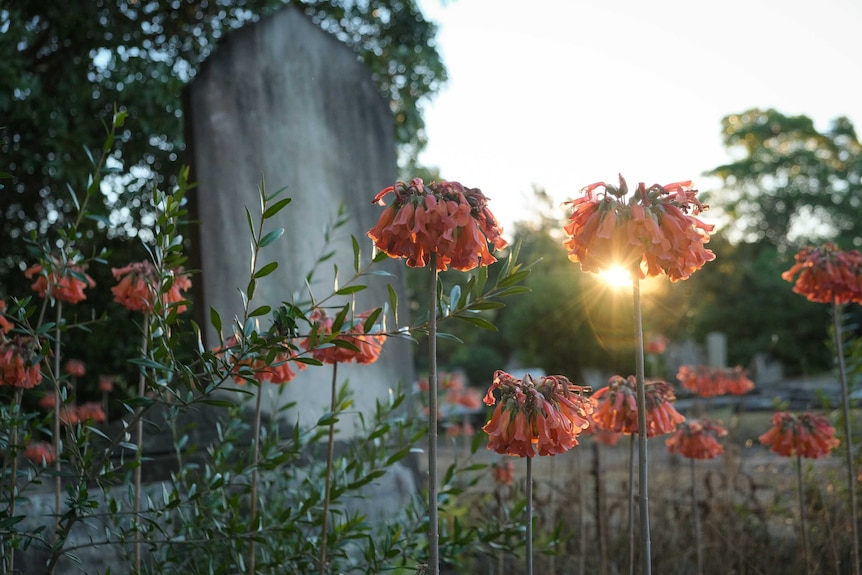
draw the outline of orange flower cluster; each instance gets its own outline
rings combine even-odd
[[[840,440],[835,436],[835,430],[825,417],[809,412],[796,414],[785,412],[775,412],[772,418],[773,427],[768,431],[759,437],[759,442],[768,447],[774,452],[784,456],[792,456],[796,455],[806,458],[818,458],[829,454],[829,452],[840,444]]]
[[[644,343],[644,353],[660,355],[665,353],[668,343],[668,339],[664,336],[659,334],[651,338]]]
[[[810,301],[822,303],[836,303],[840,304],[853,302],[862,304],[862,253],[856,250],[846,251],[841,250],[831,243],[826,243],[818,248],[808,246],[800,250],[795,256],[795,264],[781,275],[782,279],[794,283],[793,292],[805,296]]]
[[[146,260],[133,263],[121,268],[112,268],[112,274],[119,283],[110,289],[116,302],[132,311],[148,312],[152,311],[159,280],[157,271],[150,261]],[[169,289],[163,296],[163,303],[168,306],[185,300],[183,293],[191,288],[191,280],[189,276],[181,267],[173,271],[173,281]],[[187,307],[181,303],[177,308],[177,313],[182,313]]]
[[[324,347],[318,347],[310,349],[311,355],[314,359],[328,364],[354,362],[361,364],[370,364],[377,360],[381,351],[386,336],[363,332],[363,321],[369,317],[371,311],[355,315],[354,321],[349,326],[349,331],[343,332],[335,338],[334,342],[346,342],[351,347],[344,347],[337,343]],[[334,321],[324,310],[318,308],[309,316],[309,320],[318,325],[317,333],[323,335],[331,335]],[[311,338],[306,338],[302,345],[308,350],[311,345]]]
[[[706,208],[695,198],[697,191],[692,189],[690,181],[674,183],[664,186],[655,184],[647,188],[641,182],[629,199],[627,185],[621,174],[619,187],[599,181],[582,189],[583,196],[565,203],[574,209],[564,230],[568,236],[563,245],[569,250],[569,259],[580,264],[582,271],[597,273],[614,267],[630,270],[637,265],[641,278],[666,274],[671,281],[684,280],[716,256],[704,247],[714,226],[705,223],[695,217]]]
[[[473,426],[469,422],[461,424],[452,424],[447,426],[446,431],[446,436],[450,438],[455,438],[461,436],[471,436],[475,435],[475,430]]]
[[[62,406],[60,410],[60,418],[61,422],[69,425],[73,425],[91,422],[100,423],[105,421],[106,415],[101,404],[96,402],[89,402],[78,405],[72,405]]]
[[[13,323],[8,320],[5,316],[6,306],[7,308],[5,300],[0,300],[0,335],[4,335],[9,333],[14,327]]]
[[[275,384],[281,384],[289,382],[296,376],[296,372],[291,368],[291,362],[301,370],[305,368],[305,364],[293,361],[290,354],[286,352],[276,353],[272,361],[268,362],[260,357],[247,358],[231,357],[232,368],[231,374],[235,382],[243,384],[247,381],[241,374],[241,366],[248,366],[256,380],[261,383],[268,382]],[[239,345],[236,336],[232,336],[225,341],[225,355],[235,356],[234,351]]]
[[[693,367],[683,364],[679,369],[677,376],[683,387],[702,397],[711,397],[729,394],[734,395],[744,394],[754,389],[754,384],[747,376],[747,372],[740,366],[733,368],[711,368],[707,366],[699,366]]]
[[[73,359],[69,359],[64,365],[64,372],[69,375],[75,377],[83,377],[86,372],[86,367],[83,361]]]
[[[4,335],[0,335],[0,385],[6,385],[19,388],[29,389],[38,385],[42,379],[40,368],[41,356],[39,352],[37,342],[31,337],[22,335],[8,338]]]
[[[690,459],[711,459],[723,453],[723,448],[717,438],[727,436],[727,430],[717,422],[705,419],[701,420],[690,419],[681,423],[673,435],[665,441],[668,452],[678,454]]]
[[[113,391],[115,383],[116,377],[108,375],[102,375],[99,379],[98,384],[99,390],[105,393],[109,393]]]
[[[482,429],[490,436],[487,448],[501,454],[516,455],[522,457],[534,457],[537,449],[539,456],[561,454],[578,444],[577,436],[589,426],[588,416],[592,410],[592,403],[581,394],[590,388],[573,385],[565,376],[547,376],[533,380],[528,374],[523,380],[515,378],[506,372],[498,370],[484,399],[486,405],[497,405],[490,420]],[[499,402],[495,399],[493,391],[497,389],[501,390]]]
[[[457,182],[433,182],[426,185],[421,178],[414,178],[409,183],[399,182],[381,191],[373,200],[375,204],[386,205],[383,198],[392,192],[396,199],[382,213],[377,224],[367,233],[379,250],[394,258],[406,258],[409,267],[426,267],[433,254],[437,254],[437,269],[441,271],[449,268],[464,271],[494,263],[496,259],[489,251],[488,244],[499,250],[507,245],[502,237],[502,229],[487,206],[488,200],[479,189],[465,187]]]
[[[56,453],[52,445],[44,442],[32,442],[25,447],[24,454],[25,458],[35,463],[43,465],[48,465],[52,463],[56,460]]]
[[[597,427],[601,429],[628,434],[638,433],[637,381],[634,376],[623,377],[616,375],[610,378],[607,386],[596,391],[590,398],[598,405],[593,414],[593,419]],[[673,388],[666,382],[659,380],[645,380],[646,420],[647,438],[673,432],[679,424],[684,421],[684,417],[678,413],[672,405],[676,398]]]
[[[95,286],[94,280],[85,273],[86,265],[64,264],[54,260],[50,270],[46,270],[41,264],[33,265],[25,271],[25,278],[30,279],[37,276],[31,287],[41,298],[52,297],[58,300],[73,304],[78,303],[86,298],[84,290]]]
[[[513,485],[514,475],[514,464],[511,460],[507,459],[505,460],[496,462],[491,466],[495,483],[508,486]]]

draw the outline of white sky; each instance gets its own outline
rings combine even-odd
[[[836,116],[846,115],[862,133],[862,2],[855,0],[532,0],[419,0],[426,16],[440,25],[438,40],[451,80],[425,111],[429,144],[419,161],[440,168],[442,177],[481,189],[492,200],[490,207],[509,232],[513,222],[527,217],[534,183],[561,201],[575,197],[582,186],[598,181],[615,182],[620,171],[631,185],[643,180],[647,185],[691,179],[700,190],[715,189],[716,181],[702,177],[702,173],[730,160],[721,142],[721,117],[755,107],[774,108],[785,114],[810,116],[821,130]]]

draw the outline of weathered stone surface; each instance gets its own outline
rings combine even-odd
[[[317,27],[298,11],[289,8],[230,34],[211,55],[186,93],[190,159],[197,188],[192,199],[193,216],[200,221],[197,238],[192,238],[199,251],[200,269],[197,310],[202,324],[207,324],[210,306],[219,311],[227,332],[231,318],[242,313],[242,301],[237,289],[245,289],[249,276],[249,232],[243,207],[259,212],[258,188],[263,177],[269,192],[287,186],[287,193],[294,201],[269,225],[286,229],[284,238],[264,250],[261,263],[277,261],[280,268],[259,283],[253,305],[276,305],[295,296],[306,298],[305,276],[324,251],[323,230],[343,202],[348,207],[351,218],[334,243],[335,256],[317,269],[311,286],[318,298],[330,292],[334,281],[333,264],[338,266],[342,282],[351,275],[353,256],[350,235],[356,236],[362,246],[364,263],[371,258],[371,243],[364,234],[378,218],[381,208],[370,205],[375,192],[395,182],[396,168],[391,112],[364,67],[350,49]],[[378,362],[369,366],[341,365],[338,369],[338,382],[349,380],[356,393],[356,408],[367,412],[394,385],[413,382],[411,343],[389,340]],[[332,367],[306,369],[278,398],[265,403],[271,408],[296,400],[300,406],[294,413],[306,421],[314,421],[328,409]],[[383,305],[388,299],[385,279],[370,277],[372,287],[356,296],[359,311]],[[402,294],[402,265],[398,262],[388,262],[380,268],[396,274],[389,282]],[[212,328],[206,333],[209,346],[216,342]],[[353,425],[348,420],[340,428],[348,433]],[[327,302],[344,305],[346,298]]]

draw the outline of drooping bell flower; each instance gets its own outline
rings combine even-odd
[[[37,464],[44,465],[49,465],[56,460],[56,452],[51,444],[43,442],[31,442],[26,445],[23,455],[27,459]]]
[[[782,279],[794,283],[793,292],[804,296],[811,301],[821,303],[835,303],[840,304],[852,302],[862,303],[862,253],[856,250],[841,251],[835,244],[827,242],[818,248],[811,246],[804,247],[795,256],[795,264],[781,275]]]
[[[590,398],[599,404],[593,414],[593,419],[598,428],[628,434],[638,433],[637,383],[634,376],[623,377],[616,374],[609,379],[608,385],[596,391]],[[672,404],[676,397],[672,387],[662,380],[646,380],[644,384],[646,411],[646,426],[648,438],[673,432],[679,424],[684,421],[684,417],[676,411]]]
[[[727,435],[727,430],[717,422],[706,419],[688,419],[679,425],[673,435],[665,441],[668,451],[690,459],[711,459],[723,453],[723,448],[717,439]]]
[[[504,454],[528,457],[551,455],[563,453],[578,444],[577,436],[589,426],[588,416],[592,409],[592,403],[582,394],[590,388],[573,385],[565,376],[547,376],[534,379],[527,374],[522,380],[498,369],[484,400],[485,405],[497,405],[490,420],[482,429],[489,435],[488,449]],[[499,390],[499,401],[494,394],[494,390]]]
[[[729,394],[734,395],[744,394],[754,389],[754,384],[747,376],[747,372],[740,366],[733,368],[713,368],[706,366],[697,366],[681,365],[677,374],[677,378],[680,382],[682,387],[702,397],[712,397]]]
[[[318,361],[329,364],[355,362],[361,364],[369,364],[375,362],[378,358],[386,337],[383,335],[371,333],[364,333],[363,326],[364,320],[368,318],[372,311],[367,311],[356,315],[353,321],[345,324],[348,329],[336,336],[335,340],[346,343],[353,347],[347,347],[334,343],[324,347],[317,347],[310,349],[312,345],[311,337],[307,338],[302,342],[302,346],[310,350],[311,356]],[[316,308],[308,318],[318,326],[317,333],[321,335],[331,335],[335,320],[327,314],[324,309]]]
[[[294,361],[288,352],[278,352],[270,363],[260,356],[240,358],[236,356],[235,350],[238,346],[237,336],[232,336],[226,340],[223,355],[228,357],[232,366],[231,375],[236,383],[242,384],[246,382],[245,373],[250,372],[252,377],[260,383],[284,384],[295,378],[296,374],[292,366],[301,370],[305,368],[305,364]]]
[[[51,297],[68,303],[75,304],[86,299],[84,289],[95,287],[95,281],[85,273],[86,264],[63,263],[55,260],[48,270],[40,264],[33,265],[24,272],[27,279],[36,278],[31,287],[41,298]]]
[[[612,447],[616,445],[624,435],[623,433],[603,428],[596,423],[595,418],[597,414],[598,402],[592,395],[590,398],[594,408],[592,413],[587,417],[591,424],[585,431],[595,442]]]
[[[96,402],[88,402],[78,405],[71,405],[61,406],[60,411],[60,421],[69,425],[76,425],[80,423],[87,423],[91,422],[100,423],[105,421],[106,415],[101,404]]]
[[[81,361],[76,359],[69,359],[64,365],[64,372],[68,375],[75,377],[83,377],[86,373],[86,368],[85,363]]]
[[[784,456],[798,456],[806,458],[818,458],[829,454],[831,450],[839,445],[840,441],[835,435],[835,429],[824,416],[808,412],[797,414],[785,411],[775,413],[772,418],[773,427],[765,433],[759,437],[759,442],[768,447],[774,452]]]
[[[499,485],[511,486],[513,484],[514,476],[514,463],[509,459],[494,462],[491,466],[494,480]]]
[[[6,385],[18,388],[29,389],[38,385],[42,379],[40,368],[41,357],[36,341],[28,336],[21,335],[10,338],[0,338],[0,385]]]
[[[148,260],[139,261],[120,268],[112,268],[112,273],[118,284],[112,287],[111,291],[116,302],[132,311],[151,312],[158,288],[159,277],[154,265]],[[167,292],[162,295],[163,303],[168,306],[185,300],[183,293],[191,288],[191,278],[182,268],[177,268],[171,272],[173,276],[171,285]],[[182,313],[187,307],[181,303],[177,308],[177,313]]]
[[[637,266],[641,279],[665,273],[671,281],[684,280],[716,256],[704,247],[714,226],[701,221],[696,216],[706,209],[696,198],[697,191],[692,188],[690,181],[673,183],[665,186],[654,184],[648,188],[641,182],[630,196],[626,182],[620,174],[620,185],[616,186],[602,182],[592,184],[582,189],[583,196],[565,203],[574,210],[564,228],[567,238],[563,244],[567,249],[571,260],[580,264],[582,271],[598,273],[612,268],[632,269]]]
[[[7,307],[5,300],[0,300],[0,336],[9,333],[14,327],[13,323],[8,320],[5,316],[5,312]]]
[[[479,189],[466,187],[457,182],[442,181],[425,184],[421,178],[414,178],[409,183],[399,182],[382,190],[371,203],[386,205],[384,198],[392,192],[395,201],[386,206],[377,223],[368,233],[378,249],[394,258],[405,258],[409,267],[427,267],[432,254],[437,254],[437,271],[452,269],[467,271],[479,266],[488,266],[496,261],[488,246],[498,251],[507,245],[502,236],[502,229],[487,206],[488,199]]]

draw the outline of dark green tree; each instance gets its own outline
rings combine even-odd
[[[324,29],[355,50],[358,58],[368,65],[382,93],[391,101],[403,163],[413,159],[426,141],[420,104],[434,94],[446,79],[446,71],[435,44],[436,26],[424,18],[415,0],[307,0],[95,0],[83,2],[4,1],[0,11],[0,170],[11,175],[0,195],[0,285],[21,272],[12,269],[22,253],[22,238],[34,233],[42,235],[71,209],[66,185],[79,190],[84,187],[91,168],[84,147],[98,151],[105,134],[98,121],[109,121],[115,105],[123,106],[130,113],[107,168],[115,170],[101,206],[93,206],[97,218],[90,225],[108,226],[114,236],[134,237],[154,184],[169,183],[183,149],[181,91],[222,36],[287,4],[295,4]]]
[[[734,160],[713,170],[708,174],[720,177],[724,186],[711,203],[721,207],[732,219],[731,230],[740,235],[743,241],[765,241],[780,248],[811,242],[833,240],[846,248],[862,246],[862,220],[858,217],[862,204],[862,146],[850,121],[844,117],[836,118],[826,131],[818,131],[811,119],[803,115],[789,116],[772,109],[751,109],[741,113],[728,115],[721,121],[724,143]]]

